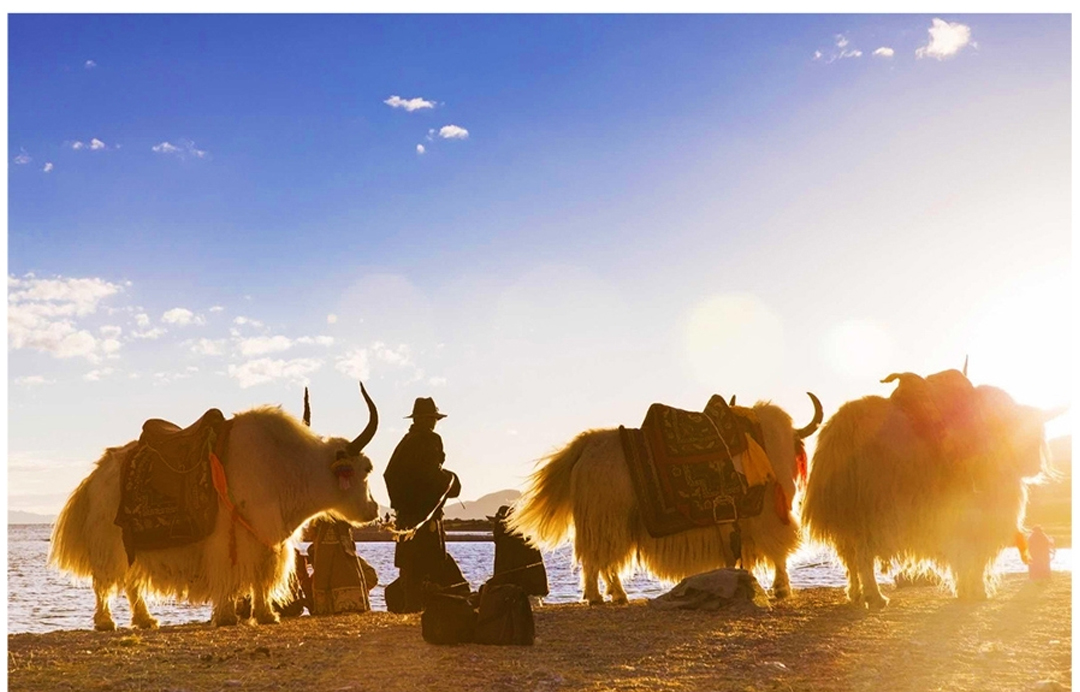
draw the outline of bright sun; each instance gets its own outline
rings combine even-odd
[[[971,323],[967,350],[970,355],[969,375],[975,384],[987,383],[1002,387],[1021,403],[1048,409],[1071,403],[1072,382],[1071,311],[1068,277],[1051,275],[1017,286],[991,299]],[[1067,414],[1047,425],[1050,437],[1071,432],[1071,415]]]

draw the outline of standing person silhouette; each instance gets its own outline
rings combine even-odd
[[[445,457],[441,436],[434,432],[435,424],[446,416],[440,412],[432,398],[416,398],[411,416],[412,425],[393,453],[384,475],[390,502],[396,516],[395,527],[401,531],[415,530],[412,536],[398,541],[395,552],[395,564],[400,570],[399,587],[387,587],[387,608],[392,612],[416,612],[422,610],[425,582],[441,587],[459,586],[464,580],[456,564],[446,551],[445,534],[442,523],[442,507],[446,500],[460,494],[460,482],[456,474],[443,468]]]

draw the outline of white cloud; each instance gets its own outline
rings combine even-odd
[[[378,360],[392,365],[401,366],[412,365],[411,354],[409,347],[403,344],[394,349],[387,346],[381,342],[375,342],[371,348],[373,354]]]
[[[131,334],[132,338],[139,339],[154,340],[167,333],[166,329],[159,327],[154,327],[154,328],[138,332],[132,332]]]
[[[118,326],[107,325],[99,328],[99,332],[105,337],[115,339],[119,337],[122,333],[122,328]]]
[[[18,165],[24,165],[29,163],[33,160],[29,155],[23,152],[18,155],[14,157],[14,163]]]
[[[841,35],[836,35],[836,46],[842,49],[848,45],[849,41],[845,36]]]
[[[434,129],[429,129],[426,138],[429,141],[434,141],[435,131]]]
[[[213,313],[220,312],[224,311],[225,307],[216,305],[209,308],[209,312]]]
[[[423,144],[417,144],[416,147],[416,151],[418,155],[422,155],[426,152],[425,148]]]
[[[333,345],[334,341],[333,337],[320,335],[320,336],[313,337],[305,336],[297,338],[295,342],[302,344],[315,344],[325,346],[329,346]]]
[[[412,112],[416,110],[423,109],[434,108],[435,104],[422,98],[418,97],[410,99],[403,99],[399,96],[393,95],[383,102],[393,108],[404,108],[407,112]]]
[[[873,53],[874,56],[878,56],[883,57],[890,58],[894,56],[895,52],[892,48],[883,46],[876,49]]]
[[[954,55],[967,45],[977,46],[971,40],[971,28],[959,23],[950,23],[935,17],[928,31],[930,38],[928,45],[917,48],[916,53],[917,58],[930,57],[941,60]]]
[[[84,148],[86,146],[80,141],[76,141],[71,144],[71,148],[75,150],[80,150]]]
[[[326,319],[328,324],[333,324],[337,322],[338,318],[339,317],[335,314],[328,314]]]
[[[123,286],[98,279],[69,279],[61,277],[54,279],[38,279],[31,274],[21,278],[9,277],[8,330],[10,349],[28,348],[48,353],[59,358],[84,357],[96,363],[103,353],[107,355],[118,347],[108,339],[100,342],[88,331],[77,326],[75,320],[95,313],[101,301],[121,291]]]
[[[813,60],[820,60],[823,56],[822,52],[819,50],[815,50]]]
[[[38,375],[30,375],[32,376],[19,377],[14,380],[16,384],[29,387],[55,383],[55,380],[49,380],[42,376]]]
[[[241,325],[249,325],[253,327],[262,327],[263,323],[257,320],[252,319],[244,316],[239,316],[233,319],[234,324]]]
[[[191,351],[197,355],[212,356],[220,356],[224,354],[226,340],[213,340],[206,338],[199,338],[191,347]]]
[[[89,144],[91,150],[100,150],[106,148],[105,143],[100,140],[94,137]]]
[[[367,349],[354,349],[342,356],[338,357],[335,368],[353,379],[366,380],[370,375],[370,367]]]
[[[278,335],[273,337],[260,336],[241,340],[238,345],[241,355],[248,357],[283,351],[290,349],[293,345],[291,340],[286,337]]]
[[[100,379],[113,373],[115,369],[109,368],[102,368],[93,370],[83,375],[83,379],[87,381],[100,381]]]
[[[46,162],[43,168],[43,172],[47,173],[52,171],[54,167],[53,163],[51,162]]]
[[[189,157],[198,158],[204,158],[208,155],[207,151],[196,148],[194,142],[187,140],[180,140],[175,144],[165,141],[157,145],[152,146],[152,151],[163,154],[174,155],[181,159],[185,159]]]
[[[287,361],[263,358],[246,362],[238,366],[231,363],[228,367],[228,376],[237,380],[241,388],[246,388],[280,379],[284,379],[301,384],[308,384],[309,380],[307,376],[321,367],[322,361],[306,358],[300,358]]]
[[[448,380],[444,377],[432,377],[428,380],[428,384],[432,386],[445,386]]]
[[[92,59],[88,59],[84,64],[85,69],[92,69],[96,67],[97,67],[97,63],[93,60]]]
[[[147,327],[150,323],[150,319],[148,315],[144,313],[139,313],[135,315],[136,324],[140,327]]]
[[[205,324],[205,320],[202,316],[198,316],[186,308],[178,307],[167,311],[162,316],[161,321],[170,324],[174,324],[180,326],[186,326],[190,324],[200,325]]]
[[[441,127],[439,131],[439,136],[445,139],[467,139],[470,133],[465,129],[452,124]]]

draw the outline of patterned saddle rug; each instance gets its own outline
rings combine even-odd
[[[760,427],[749,415],[740,415],[719,396],[713,395],[702,413],[686,411],[659,404],[651,405],[640,429],[620,428],[621,438],[635,492],[646,528],[653,537],[662,537],[690,529],[734,522],[741,518],[760,515],[764,502],[765,479],[763,473],[746,473],[751,469],[736,469],[735,458],[749,449],[751,438],[758,447],[756,461],[768,465],[767,457],[761,462],[763,439]]]
[[[114,523],[122,529],[123,541],[129,564],[134,561],[136,551],[154,550],[182,546],[201,540],[212,532],[217,517],[218,499],[213,483],[209,455],[214,450],[221,457],[230,426],[219,409],[210,409],[193,425],[185,429],[158,418],[146,421],[135,452],[124,463],[121,470],[121,501]]]

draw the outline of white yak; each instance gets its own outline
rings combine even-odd
[[[659,538],[650,536],[642,520],[618,429],[589,430],[581,434],[566,447],[540,461],[543,465],[531,475],[528,487],[510,515],[510,526],[542,547],[555,548],[573,533],[575,561],[581,563],[584,597],[591,605],[604,603],[597,580],[602,575],[608,595],[615,604],[628,601],[619,576],[637,564],[658,578],[675,581],[693,574],[735,564],[739,557],[747,570],[765,560],[775,568],[773,587],[776,598],[789,596],[790,584],[786,566],[787,555],[798,545],[799,528],[789,509],[795,493],[796,459],[803,449],[802,439],[814,433],[823,418],[820,402],[810,393],[816,411],[812,423],[795,431],[789,414],[769,402],[758,402],[752,409],[764,433],[764,447],[776,478],[765,489],[765,505],[759,516],[740,519],[742,556],[733,555],[730,547],[731,523],[692,529]],[[778,483],[786,500],[780,512],[773,503]]]
[[[320,438],[293,417],[274,407],[258,408],[235,415],[222,461],[230,496],[250,529],[237,522],[221,500],[211,534],[201,540],[181,547],[138,551],[129,567],[120,527],[114,524],[121,501],[121,470],[124,460],[136,452],[138,441],[107,449],[87,478],[73,492],[54,525],[49,563],[76,576],[91,578],[96,598],[95,629],[115,629],[108,600],[115,591],[123,588],[130,602],[133,627],[157,627],[143,599],[144,593],[169,596],[195,603],[213,603],[212,622],[217,625],[236,624],[235,600],[252,592],[253,615],[260,624],[278,622],[270,601],[285,594],[294,564],[292,536],[308,518],[323,512],[358,524],[376,519],[379,510],[367,486],[373,464],[361,451],[374,435],[379,422],[376,407],[361,384],[361,392],[369,409],[369,423],[357,439]]]

